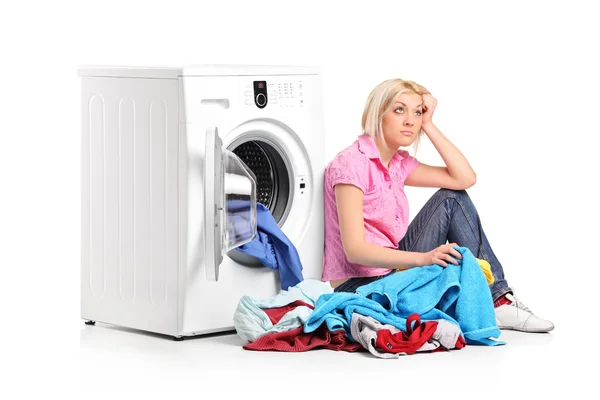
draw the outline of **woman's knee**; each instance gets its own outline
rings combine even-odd
[[[473,208],[475,207],[466,190],[457,190],[441,188],[434,195],[437,201],[449,201],[453,203],[460,204],[462,207]]]
[[[443,188],[438,190],[435,194],[435,196],[443,197],[447,198],[464,199],[468,199],[469,197],[466,191],[467,190],[456,190]]]

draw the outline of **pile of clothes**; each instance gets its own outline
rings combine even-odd
[[[493,278],[486,262],[476,259],[467,247],[455,247],[463,256],[458,265],[441,266],[433,265],[397,272],[358,288],[355,293],[334,292],[329,284],[317,280],[305,279],[270,298],[258,299],[248,296],[242,296],[234,314],[234,325],[239,336],[248,342],[242,347],[247,350],[300,352],[315,349],[327,349],[352,352],[367,351],[379,358],[394,358],[419,352],[433,352],[464,348],[467,344],[492,346],[506,344],[498,339],[500,332],[496,324],[492,298],[488,286]]]

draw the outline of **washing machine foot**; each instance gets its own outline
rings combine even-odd
[[[95,325],[96,322],[91,320],[87,321],[85,321],[85,324],[88,325]]]

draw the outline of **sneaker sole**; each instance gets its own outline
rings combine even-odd
[[[555,328],[553,327],[549,328],[551,329],[532,329],[520,328],[510,327],[498,326],[499,329],[504,330],[510,330],[523,332],[528,333],[547,333],[553,330]]]

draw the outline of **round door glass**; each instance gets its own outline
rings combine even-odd
[[[230,149],[245,165],[255,178],[256,186],[256,202],[264,205],[271,213],[274,219],[280,226],[284,223],[291,198],[290,187],[289,168],[278,150],[267,142],[259,140],[250,140],[241,143]],[[229,257],[241,264],[252,267],[263,267],[262,263],[257,258],[233,249],[227,253]]]
[[[288,169],[281,155],[273,146],[268,143],[256,140],[252,140],[239,145],[232,150],[248,167],[253,173],[256,178],[256,201],[263,204],[269,210],[276,221],[280,226],[287,207],[290,195],[290,186]]]

